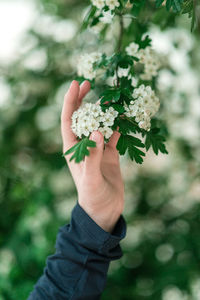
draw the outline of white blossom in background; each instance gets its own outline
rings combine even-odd
[[[117,73],[119,78],[123,77],[127,77],[128,75],[128,73],[130,69],[130,67],[128,68],[124,68],[118,67]]]
[[[133,95],[132,95],[135,100],[131,100],[130,105],[125,105],[125,112],[124,114],[128,117],[135,117],[135,121],[137,122],[139,127],[144,129],[145,130],[149,131],[150,130],[151,122],[151,118],[155,115],[158,110],[160,106],[160,103],[158,98],[155,94],[155,93],[151,88],[150,86],[145,86],[142,84],[138,88],[134,89]]]
[[[103,16],[98,19],[103,23],[107,24],[111,24],[114,16],[114,14],[112,14],[111,10],[107,10],[109,11],[105,11],[101,12],[103,13]]]
[[[128,79],[131,79],[131,86],[136,87],[138,83],[138,79],[137,78],[130,75],[129,75]]]
[[[105,5],[105,1],[103,0],[91,0],[92,4],[98,8],[98,9],[102,9]]]
[[[114,10],[115,8],[120,6],[120,4],[118,0],[106,0],[106,4],[109,8],[110,10]]]
[[[181,290],[176,286],[168,286],[167,289],[166,287],[162,293],[162,300],[187,300],[191,299],[186,292],[184,292]]]
[[[97,8],[101,10],[102,9],[107,5],[108,6],[110,10],[114,10],[115,8],[120,6],[120,2],[117,0],[93,0],[91,1],[93,5],[97,7]]]
[[[193,279],[191,282],[190,288],[192,292],[193,299],[196,300],[200,299],[200,280],[199,275],[198,277]]]
[[[12,267],[16,260],[14,253],[8,248],[2,248],[0,251],[0,258],[1,262],[0,267],[0,272],[1,278],[6,278],[9,274],[10,270],[11,272]]]
[[[111,107],[110,107],[104,112],[102,111],[101,106],[97,104],[87,103],[86,103],[73,113],[72,118],[72,123],[71,127],[74,134],[80,138],[84,137],[82,136],[88,137],[93,131],[98,130],[101,132],[106,139],[109,139],[113,132],[111,128],[110,128],[114,123],[114,121],[118,114],[118,112]]]
[[[77,68],[77,72],[79,76],[82,76],[87,79],[91,80],[95,78],[96,76],[96,70],[93,69],[93,64],[99,60],[101,58],[102,54],[97,52],[92,52],[94,53],[86,54],[81,55],[78,61]]]
[[[139,45],[133,42],[129,44],[130,45],[125,48],[127,49],[125,49],[128,55],[138,57],[138,51]]]
[[[99,34],[101,32],[105,25],[103,24],[105,23],[99,22],[95,25],[90,27],[89,26],[89,30],[95,34]]]
[[[158,54],[150,47],[149,46],[144,49],[140,49],[138,53],[139,63],[145,64],[144,65],[144,74],[140,75],[143,80],[151,80],[154,75],[155,77],[158,73],[158,69],[160,68],[160,63]]]
[[[139,45],[133,42],[126,47],[126,53],[130,56],[134,56],[138,58],[139,58],[139,63],[144,64],[144,73],[139,77],[144,80],[151,80],[153,76],[157,76],[158,72],[158,70],[160,67],[160,58],[156,52],[149,46],[143,49],[139,49]]]

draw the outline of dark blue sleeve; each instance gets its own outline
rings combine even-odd
[[[55,254],[48,257],[46,262],[46,266],[43,274],[35,285],[33,292],[32,292],[27,300],[94,300],[99,299],[106,285],[107,273],[110,261],[121,258],[123,254],[119,242],[126,236],[126,223],[124,217],[121,215],[112,233],[112,234],[105,231],[98,225],[93,220],[82,208],[77,202],[72,211],[70,224],[61,227],[58,233],[56,243],[56,250]]]

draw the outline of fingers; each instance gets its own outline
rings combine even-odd
[[[83,99],[90,90],[91,84],[90,86],[90,82],[86,80],[87,81],[85,81],[81,84],[80,89],[78,101],[78,105],[77,110],[81,104]]]
[[[61,116],[61,131],[63,142],[63,151],[64,153],[67,149],[72,147],[77,141],[77,139],[74,133],[72,132],[71,125],[72,122],[71,117],[74,111],[76,110],[78,102],[79,93],[80,89],[78,81],[73,80],[70,87],[64,98],[64,101]]]
[[[114,131],[111,137],[110,138],[109,142],[105,145],[104,157],[103,162],[104,166],[106,164],[110,165],[111,164],[119,165],[119,153],[117,149],[116,148],[117,144],[121,134],[117,131]]]
[[[96,142],[96,147],[94,148],[90,148],[90,155],[85,157],[84,169],[87,176],[91,176],[93,179],[102,177],[101,170],[101,163],[103,155],[104,147],[104,139],[102,134],[98,131],[95,131],[91,134],[90,139]]]
[[[117,131],[116,132],[115,130],[110,138],[109,142],[107,143],[106,147],[109,147],[113,149],[116,149],[116,146],[120,137],[121,134]]]

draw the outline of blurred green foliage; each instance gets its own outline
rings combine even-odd
[[[76,190],[62,154],[62,146],[60,130],[60,114],[64,95],[71,81],[76,75],[76,57],[82,52],[103,48],[111,52],[115,46],[118,27],[103,33],[105,40],[102,44],[102,37],[88,31],[79,32],[90,1],[76,0],[38,0],[38,19],[24,38],[21,54],[14,63],[1,63],[1,79],[9,88],[9,96],[5,104],[0,107],[0,263],[0,300],[25,300],[43,271],[46,257],[54,252],[55,241],[58,228],[70,220],[71,211],[77,200]],[[167,67],[158,81],[161,104],[160,116],[167,123],[169,139],[168,143],[169,155],[160,154],[156,157],[149,153],[145,162],[141,167],[123,157],[121,163],[126,189],[126,204],[124,215],[128,224],[127,238],[121,243],[124,255],[121,259],[112,263],[109,270],[108,283],[101,299],[178,300],[200,299],[200,270],[199,266],[200,254],[199,229],[200,223],[200,130],[199,96],[200,48],[198,31],[191,34],[187,16],[176,15],[172,12],[167,12],[165,8],[156,9],[154,1],[149,1],[127,27],[123,42],[125,46],[145,32],[152,33],[152,37],[161,36],[161,46],[168,45],[168,52],[163,60]],[[102,87],[98,87],[87,96],[88,101],[96,101],[96,95]]]

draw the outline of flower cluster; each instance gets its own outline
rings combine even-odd
[[[143,80],[151,80],[154,75],[155,77],[158,73],[158,70],[160,67],[159,57],[158,56],[154,50],[150,47],[146,47],[145,49],[140,49],[139,52],[138,57],[140,60],[139,62],[143,64],[144,64],[144,74],[140,75]]]
[[[114,121],[118,114],[118,112],[111,107],[110,107],[104,112],[102,111],[101,106],[97,104],[87,103],[86,103],[73,113],[72,118],[72,123],[71,127],[74,134],[80,138],[87,137],[94,131],[97,130],[101,132],[105,138],[105,139],[109,139],[113,132],[114,131],[110,128],[114,123]]]
[[[160,66],[159,58],[155,51],[149,46],[144,49],[139,49],[139,45],[133,42],[126,47],[126,51],[128,55],[136,57],[139,59],[139,63],[144,64],[144,72],[141,76],[141,79],[146,80],[151,80],[154,75],[155,77],[158,73],[158,70]]]
[[[93,64],[99,60],[102,56],[102,54],[97,52],[92,52],[94,53],[86,54],[81,55],[79,59],[78,58],[77,71],[78,75],[90,80],[94,79],[96,76],[96,70],[93,69]]]
[[[155,93],[151,88],[150,86],[144,86],[143,84],[138,87],[138,88],[134,89],[134,91],[132,95],[135,100],[131,100],[130,105],[125,105],[125,112],[124,114],[128,117],[135,117],[135,121],[137,122],[139,127],[143,129],[148,131],[150,130],[151,122],[151,118],[155,115],[158,110],[160,106],[160,103],[158,98],[155,94]]]
[[[98,8],[99,9],[101,9],[105,7],[103,6],[108,6],[110,10],[114,10],[115,8],[120,6],[120,4],[118,0],[92,0],[92,4]]]

